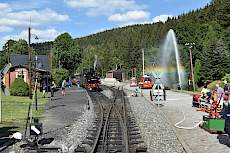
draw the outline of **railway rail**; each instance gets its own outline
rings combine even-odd
[[[88,92],[94,104],[95,109],[97,117],[92,128],[88,130],[88,135],[87,139],[83,144],[83,148],[79,147],[75,149],[75,152],[87,152],[94,153],[101,152],[99,153],[110,152],[121,152],[126,153],[133,152],[131,153],[138,152],[147,152],[147,148],[145,147],[144,143],[141,139],[141,137],[138,126],[136,125],[135,120],[131,113],[131,109],[128,107],[127,109],[127,102],[126,102],[123,90],[121,88],[115,89],[116,88],[111,88],[105,87],[112,91],[114,96],[111,100],[103,94],[99,92]]]

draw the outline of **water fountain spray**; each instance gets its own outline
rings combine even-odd
[[[176,60],[177,75],[178,79],[178,84],[181,88],[182,86],[182,73],[180,63],[180,61],[178,47],[176,38],[175,33],[172,29],[170,29],[167,34],[165,41],[162,47],[162,54],[161,63],[161,67],[166,68],[170,67],[169,66],[169,62],[171,62],[172,53],[174,52]],[[168,86],[169,82],[168,76],[163,75],[162,78]]]

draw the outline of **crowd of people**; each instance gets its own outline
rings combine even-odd
[[[42,95],[44,99],[46,96],[46,92],[48,91],[48,87],[50,87],[51,97],[51,101],[53,96],[54,98],[54,93],[57,87],[54,81],[53,81],[49,84],[47,84],[47,80],[43,80],[41,84],[42,91]],[[66,92],[65,90],[66,86],[67,88],[71,88],[72,86],[72,80],[70,79],[67,80],[69,81],[64,80],[62,81],[61,86],[61,92],[62,96],[66,96]]]
[[[200,104],[201,102],[212,103],[213,101],[217,101],[220,102],[220,106],[221,108],[225,105],[230,105],[230,98],[229,96],[230,88],[227,83],[227,81],[223,81],[224,85],[225,86],[221,87],[220,84],[216,84],[216,86],[215,90],[211,91],[210,88],[209,90],[206,83],[201,91],[200,97],[199,100]]]

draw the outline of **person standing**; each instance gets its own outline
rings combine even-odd
[[[216,89],[218,97],[219,100],[222,96],[223,98],[224,90],[223,88],[218,85],[220,84],[216,84]]]
[[[70,78],[68,81],[68,86],[69,88],[72,87],[72,82]]]
[[[66,80],[63,80],[62,85],[61,83],[61,87],[62,95],[65,96],[67,94],[65,92]]]
[[[51,101],[53,96],[54,98],[54,91],[56,87],[56,83],[55,85],[54,81],[52,81],[51,86]]]
[[[229,91],[229,87],[226,80],[224,82],[224,91]]]
[[[47,88],[46,81],[44,80],[43,79],[42,86],[42,93],[44,99],[45,97],[46,90]]]
[[[77,80],[77,86],[79,89],[80,85],[80,80]]]
[[[223,103],[224,89],[223,88],[218,85],[220,84],[216,84],[217,90],[216,88],[218,100],[220,102],[220,106],[222,109]]]
[[[226,79],[224,82],[224,89],[223,87],[224,91],[225,95],[224,93],[224,99],[226,102],[227,106],[230,106],[230,95],[229,97],[230,87],[228,85]]]

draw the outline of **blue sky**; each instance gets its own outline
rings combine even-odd
[[[41,41],[39,42],[53,40],[58,35],[64,32],[69,32],[74,38],[88,35],[108,29],[139,23],[149,23],[163,21],[169,16],[176,16],[194,9],[203,7],[212,0],[0,0],[0,47],[9,39],[17,39],[21,38],[27,40],[27,30],[28,26],[32,26],[32,33],[38,36],[40,40],[31,40],[34,42]]]

